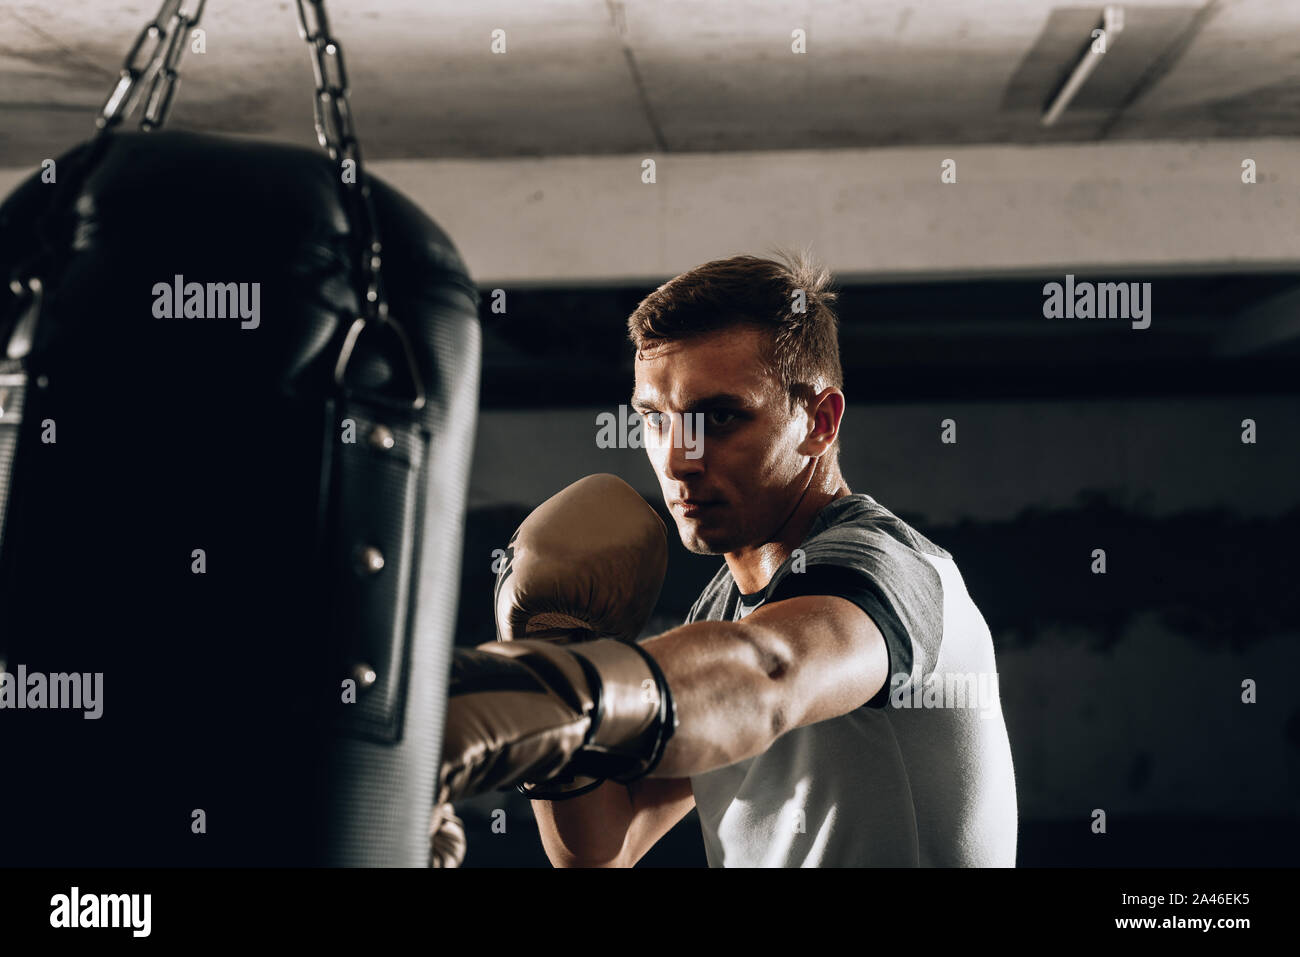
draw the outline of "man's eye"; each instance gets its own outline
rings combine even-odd
[[[735,418],[735,414],[725,410],[712,410],[707,413],[708,417],[708,424],[716,426],[726,426]]]
[[[659,412],[645,412],[643,417],[648,427],[657,430],[661,427],[663,414]]]

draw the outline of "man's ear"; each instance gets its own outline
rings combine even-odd
[[[840,389],[833,387],[826,387],[811,398],[805,406],[806,413],[812,421],[811,429],[797,450],[802,454],[817,457],[825,454],[833,446],[838,434],[845,407],[844,396]]]

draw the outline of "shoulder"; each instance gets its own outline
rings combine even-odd
[[[724,604],[733,582],[729,569],[724,560],[718,570],[693,604],[684,622],[688,624],[702,618],[707,620]]]
[[[872,545],[879,549],[894,551],[900,546],[919,553],[939,558],[952,558],[947,551],[933,542],[910,524],[867,494],[854,494],[832,501],[819,514],[802,546],[805,550],[840,544]]]

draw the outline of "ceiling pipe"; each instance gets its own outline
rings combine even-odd
[[[1092,41],[1088,44],[1082,57],[1041,118],[1043,127],[1052,127],[1068,106],[1123,29],[1124,19],[1122,6],[1109,5],[1104,8],[1100,26],[1092,31]]]

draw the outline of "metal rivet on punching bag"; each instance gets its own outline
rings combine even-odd
[[[353,676],[357,683],[360,689],[365,690],[373,686],[377,679],[377,674],[372,667],[364,663],[358,663],[353,670]]]
[[[359,570],[365,574],[375,574],[383,569],[385,562],[382,552],[373,546],[367,546],[360,549],[358,554]]]

